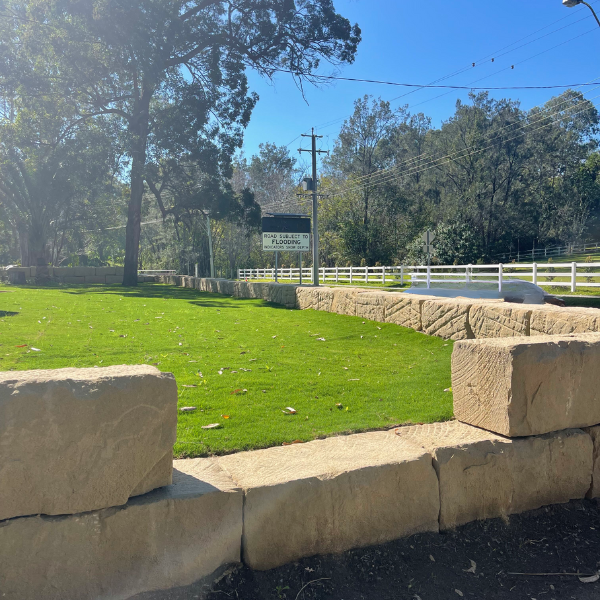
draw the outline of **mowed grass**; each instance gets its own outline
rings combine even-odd
[[[174,373],[178,385],[179,407],[197,407],[195,412],[179,414],[175,456],[203,456],[309,440],[340,433],[390,427],[395,424],[441,421],[452,417],[452,393],[443,391],[450,387],[450,361],[452,343],[393,325],[376,323],[357,318],[321,312],[289,310],[257,300],[243,300],[164,285],[146,284],[130,289],[114,286],[78,286],[36,289],[32,287],[0,286],[0,370],[50,369],[65,367],[100,367],[118,364],[153,364],[162,371]],[[216,429],[201,429],[210,424],[220,424]],[[288,406],[297,412],[289,415]]]

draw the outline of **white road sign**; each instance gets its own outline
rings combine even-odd
[[[427,245],[431,245],[433,242],[435,238],[435,236],[434,232],[428,231],[423,234],[421,238],[423,242]]]
[[[273,233],[263,232],[263,251],[291,251],[308,252],[310,249],[310,234],[296,233]]]

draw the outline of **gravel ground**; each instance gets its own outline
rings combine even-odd
[[[266,572],[254,572],[243,566],[226,570],[216,581],[199,583],[185,588],[135,596],[136,600],[320,600],[456,600],[463,598],[483,600],[600,600],[600,581],[585,583],[576,575],[557,575],[561,573],[593,575],[600,569],[600,502],[592,500],[548,507],[520,515],[474,523],[443,534],[421,534],[379,546],[350,551],[339,555],[313,557]]]

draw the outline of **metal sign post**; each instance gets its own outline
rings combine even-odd
[[[275,281],[277,284],[278,280],[278,251],[275,251]]]
[[[424,250],[427,254],[427,266],[430,267],[431,265],[431,255],[434,251],[433,242],[435,238],[435,234],[428,230],[422,235],[422,239],[425,243],[423,247]]]

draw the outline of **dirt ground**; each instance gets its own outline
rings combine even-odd
[[[420,534],[384,545],[349,551],[340,555],[313,557],[266,572],[254,572],[245,567],[229,569],[214,583],[203,582],[186,588],[136,596],[136,600],[340,600],[457,600],[461,598],[493,600],[600,600],[600,582],[583,583],[577,575],[557,575],[563,573],[592,576],[600,569],[600,501],[578,501],[509,517],[473,523],[444,534]]]

